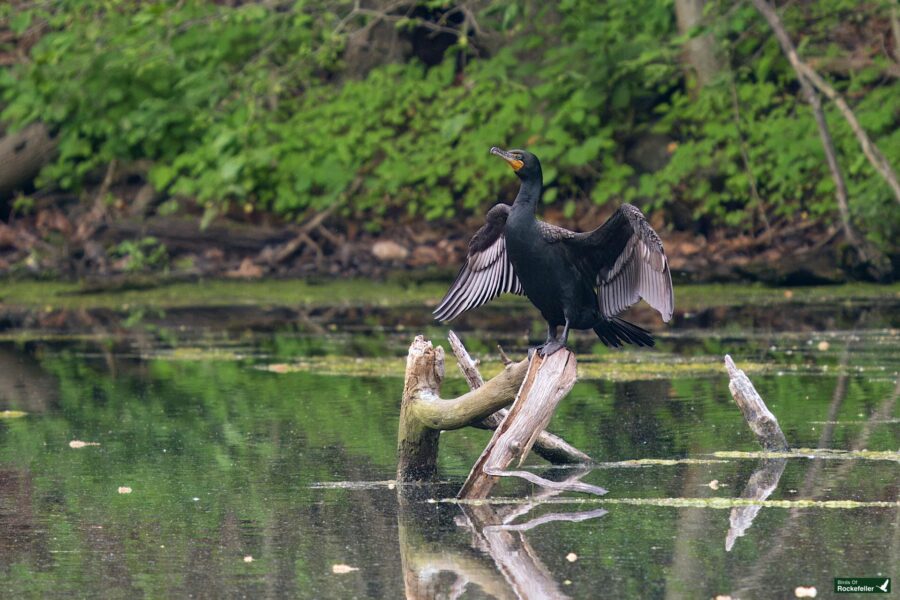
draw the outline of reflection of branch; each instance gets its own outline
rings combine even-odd
[[[563,521],[568,522],[579,522],[599,517],[605,515],[608,511],[605,509],[596,509],[591,511],[558,513],[553,513],[547,514],[524,523],[512,525],[494,525],[485,527],[485,531],[492,530],[498,530],[522,532],[529,530],[546,523]]]
[[[462,510],[468,519],[469,528],[473,534],[473,545],[487,554],[492,558],[496,566],[518,598],[567,598],[562,592],[552,575],[539,558],[522,533],[506,531],[492,526],[500,520],[491,505],[480,506],[463,506]]]
[[[738,583],[735,597],[741,597],[746,590],[755,587],[757,579],[770,570],[769,566],[780,560],[787,548],[785,541],[793,535],[800,522],[802,509],[791,509],[786,523],[780,528],[776,537],[769,541],[770,551],[758,559],[746,577]],[[843,373],[837,381],[828,412],[828,421],[834,421],[846,396],[847,384],[846,368],[849,363],[850,345],[844,348],[839,367],[839,372]],[[813,462],[806,474],[797,494],[800,498],[815,500],[827,486],[819,480],[824,461],[819,460]],[[824,427],[817,444],[817,448],[826,448],[830,446],[834,425]]]
[[[557,482],[543,478],[527,471],[518,471],[506,470],[485,465],[482,472],[493,477],[501,477],[508,476],[520,478],[542,487],[557,491],[568,491],[589,493],[599,495],[603,495],[608,492],[604,488],[580,482]]]
[[[761,462],[757,469],[750,478],[743,492],[740,497],[745,499],[766,500],[776,488],[787,463],[787,459],[768,459]],[[751,525],[762,507],[760,504],[750,506],[736,507],[731,510],[730,517],[730,526],[726,538],[725,547],[727,552],[732,549],[737,538],[742,536]]]
[[[405,593],[408,600],[428,600],[440,597],[450,598],[459,596],[470,583],[477,586],[487,595],[502,600],[515,598],[504,578],[496,571],[490,559],[467,545],[447,545],[446,536],[435,536],[433,528],[441,528],[441,519],[435,519],[434,506],[424,504],[410,495],[422,490],[406,489],[398,486],[398,529]],[[453,574],[452,578],[436,576],[442,573]],[[455,513],[457,509],[447,506],[448,512]],[[427,506],[427,515],[418,510]]]

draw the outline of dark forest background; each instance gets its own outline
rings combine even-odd
[[[491,204],[514,197],[517,182],[508,169],[488,153],[489,146],[526,147],[541,157],[545,174],[544,218],[572,227],[593,229],[623,201],[640,206],[663,237],[678,277],[697,279],[755,279],[792,283],[894,278],[899,268],[900,196],[893,167],[900,163],[900,5],[893,0],[791,0],[786,2],[698,0],[427,1],[408,0],[190,1],[126,2],[118,0],[11,1],[0,7],[0,273],[65,278],[147,272],[174,275],[380,275],[400,269],[440,277],[456,269],[468,239]],[[830,169],[814,109],[819,102],[833,142],[835,163]],[[796,65],[789,61],[777,27],[796,48]]]

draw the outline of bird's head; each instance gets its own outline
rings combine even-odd
[[[515,172],[518,177],[523,180],[536,180],[541,183],[542,177],[542,172],[540,163],[537,157],[531,153],[527,151],[519,149],[504,150],[497,147],[492,147],[490,153],[500,157],[506,161]]]

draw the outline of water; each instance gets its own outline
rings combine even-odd
[[[608,379],[588,375],[563,402],[549,427],[601,463],[590,470],[552,468],[532,457],[527,468],[550,479],[575,478],[610,490],[602,499],[564,493],[552,496],[519,481],[502,481],[491,497],[518,502],[467,507],[450,502],[491,434],[472,429],[446,433],[441,438],[439,482],[400,490],[392,483],[403,356],[414,331],[424,330],[436,341],[444,330],[428,324],[416,311],[331,311],[294,324],[266,316],[257,327],[233,326],[156,313],[137,324],[11,332],[0,346],[0,409],[27,412],[0,417],[0,597],[397,598],[573,597],[648,598],[792,598],[797,586],[815,586],[819,597],[831,597],[834,577],[900,576],[900,440],[898,306],[894,299],[869,305],[794,307],[787,311],[733,308],[680,317],[652,352],[600,353],[587,335],[573,340],[585,373],[616,364]],[[871,451],[849,455],[766,460],[752,454],[760,449],[730,398],[720,360],[727,351],[742,365],[759,365],[749,373],[794,447]],[[484,356],[498,340],[513,354],[542,333],[524,308],[485,312],[458,326],[471,351]],[[340,356],[378,359],[391,367],[382,377],[330,374],[329,368],[276,371],[261,369],[319,357],[329,364],[353,362]],[[765,506],[733,507],[727,499],[753,496],[748,484],[774,481]],[[450,377],[443,386],[446,397],[465,391],[463,380]]]

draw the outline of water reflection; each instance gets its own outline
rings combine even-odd
[[[767,459],[762,460],[750,478],[740,497],[744,499],[757,500],[765,500],[775,491],[786,466],[788,459]],[[753,522],[762,507],[761,505],[751,505],[732,508],[729,520],[730,524],[725,543],[726,551],[731,551],[737,538],[743,536]]]
[[[0,410],[27,410],[26,418],[0,420],[0,597],[102,596],[362,598],[599,597],[633,598],[790,597],[796,585],[815,585],[825,591],[834,575],[891,571],[900,561],[896,508],[768,508],[764,510],[617,504],[578,513],[553,513],[571,507],[542,504],[467,507],[427,502],[434,498],[452,498],[491,434],[468,429],[442,435],[439,474],[451,482],[398,496],[396,490],[358,483],[393,478],[400,378],[261,372],[256,365],[327,352],[374,356],[409,344],[409,333],[323,338],[298,331],[238,333],[189,338],[192,345],[233,356],[179,356],[180,339],[156,334],[0,344]],[[794,446],[897,451],[900,344],[891,332],[862,330],[852,344],[836,333],[828,350],[818,350],[809,335],[681,330],[661,343],[680,356],[708,360],[731,348],[784,369],[752,378]],[[581,381],[561,404],[550,427],[599,461],[708,458],[715,451],[759,449],[729,395],[725,376],[684,377],[674,369],[656,381]],[[589,472],[555,471],[610,490],[609,499],[745,498],[897,501],[900,465],[897,461],[822,460],[752,461],[728,460],[620,465]],[[524,499],[535,491],[520,482],[502,482],[496,493]],[[478,335],[483,340],[524,339],[520,331]],[[802,325],[813,328],[827,318],[823,309]],[[359,314],[360,330],[373,331],[370,315]],[[70,449],[72,439],[96,442],[102,445]],[[813,372],[790,368],[810,363],[829,367]],[[359,570],[340,574],[332,568],[343,563]],[[317,482],[360,484],[324,489]],[[463,390],[462,380],[449,380],[448,389]],[[131,495],[116,494],[122,484],[135,489]],[[810,553],[811,540],[828,551]],[[727,529],[728,553],[720,540]]]
[[[541,505],[543,501],[561,492],[545,489],[524,504],[497,505],[483,504],[423,504],[422,489],[404,487],[398,492],[399,512],[399,533],[406,597],[410,599],[459,598],[471,586],[476,586],[482,592],[497,599],[514,598],[525,600],[570,598],[563,592],[565,581],[554,575],[528,540],[526,532],[548,523],[561,522],[581,522],[601,517],[608,512],[604,509],[559,513],[549,513],[515,524]],[[453,522],[468,534],[467,538],[448,546],[445,538],[438,544],[425,542],[430,537],[422,530],[434,521],[434,511],[427,508],[433,506],[446,519],[455,512]],[[584,469],[568,474],[563,483],[575,483],[591,471]]]

